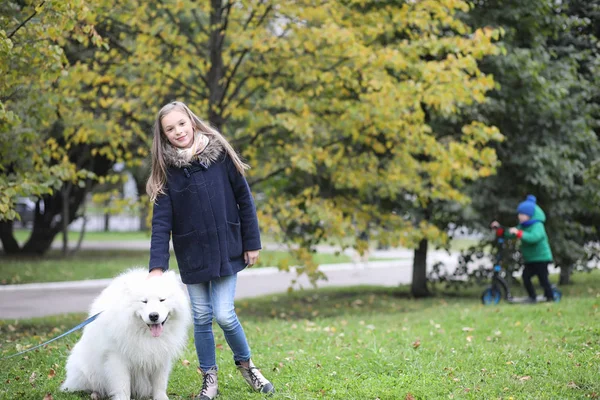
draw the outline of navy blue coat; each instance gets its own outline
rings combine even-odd
[[[155,268],[168,269],[169,263],[169,236],[172,235],[174,250],[182,280],[186,284],[206,282],[221,277],[235,274],[246,267],[243,256],[244,252],[261,249],[260,234],[254,201],[246,179],[237,170],[227,153],[223,152],[219,159],[208,166],[197,161],[186,167],[180,168],[171,166],[168,170],[165,194],[158,197],[154,205],[152,223],[151,251],[149,266],[150,270]]]

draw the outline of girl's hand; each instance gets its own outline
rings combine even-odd
[[[495,229],[499,228],[500,226],[499,222],[497,221],[493,221],[492,223],[491,221],[490,228]]]
[[[249,267],[253,266],[258,261],[259,255],[260,250],[254,250],[252,251],[246,251],[244,254],[244,258],[245,262],[248,266]]]
[[[517,235],[519,231],[520,230],[515,227],[511,227],[509,230],[509,233],[515,235]]]
[[[149,273],[147,277],[147,279],[157,276],[159,276],[163,275],[163,270],[159,268],[153,268]]]

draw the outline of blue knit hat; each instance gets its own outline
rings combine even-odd
[[[524,214],[530,216],[528,217],[532,217],[535,211],[536,203],[537,198],[533,195],[527,195],[526,200],[520,203],[517,208],[517,213],[520,214]]]

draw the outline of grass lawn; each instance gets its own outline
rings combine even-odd
[[[150,237],[150,232],[140,232],[136,231],[126,232],[113,231],[107,232],[99,232],[94,231],[85,233],[84,241],[102,242],[113,241],[117,241],[121,242],[126,241],[147,241]],[[451,241],[451,250],[458,251],[465,249],[474,244],[477,243],[477,240],[468,238],[458,238]],[[15,229],[15,236],[18,242],[22,243],[29,237],[30,231],[26,229]],[[76,243],[79,237],[79,232],[73,230],[69,235],[69,242],[73,245]],[[270,238],[268,234],[264,234],[262,235],[263,242],[275,242],[274,238]],[[55,238],[54,243],[62,243],[62,233],[59,233]],[[376,248],[376,243],[373,242],[372,246]]]
[[[237,302],[238,313],[253,349],[254,359],[278,390],[273,399],[567,399],[598,398],[600,391],[599,369],[600,361],[600,272],[574,275],[575,285],[563,288],[563,302],[532,305],[512,305],[482,306],[478,299],[479,289],[456,296],[417,300],[408,298],[406,288],[359,287],[295,292],[290,295],[271,296]],[[0,399],[42,399],[48,392],[56,399],[72,400],[90,398],[82,394],[61,394],[58,388],[65,375],[64,367],[68,352],[80,335],[75,333],[44,348],[13,359],[0,361]],[[0,321],[0,355],[5,356],[13,353],[23,346],[34,345],[57,335],[82,320],[83,314],[23,321]],[[215,326],[221,399],[241,400],[263,398],[249,390],[233,366],[231,353],[219,328]],[[189,399],[200,391],[200,381],[192,339],[172,372],[168,392],[171,399]]]
[[[45,257],[17,258],[0,256],[0,284],[10,284],[40,282],[48,282],[111,278],[130,267],[137,266],[148,266],[149,252],[136,250],[83,250],[65,259],[59,251],[50,251]],[[289,253],[281,251],[266,251],[261,251],[259,262],[254,268],[277,265],[281,260],[290,259],[289,264],[294,266],[294,261],[290,257]],[[321,264],[330,264],[350,262],[351,258],[345,255],[325,254],[315,254],[314,259]],[[170,268],[177,269],[175,256],[171,252]]]
[[[127,231],[123,232],[115,231],[105,232],[99,231],[101,232],[92,231],[94,232],[85,232],[84,241],[124,241],[149,240],[150,236],[150,232],[132,231]],[[16,240],[22,243],[30,236],[30,231],[23,229],[15,229],[15,234]],[[75,231],[70,231],[68,237],[72,247],[79,239],[79,232]],[[58,233],[54,239],[54,243],[62,243],[62,233]]]

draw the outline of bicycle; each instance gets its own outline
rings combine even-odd
[[[504,247],[504,238],[498,236],[496,243],[497,249],[498,249],[494,265],[491,285],[482,292],[481,300],[484,305],[494,305],[499,303],[503,297],[507,302],[515,304],[518,303],[525,303],[528,299],[527,297],[521,298],[517,298],[513,297],[510,291],[510,286],[505,278],[505,274],[501,264]],[[559,302],[562,297],[562,292],[552,284],[553,298],[555,302]],[[545,297],[542,295],[537,297],[537,301],[546,301]]]

